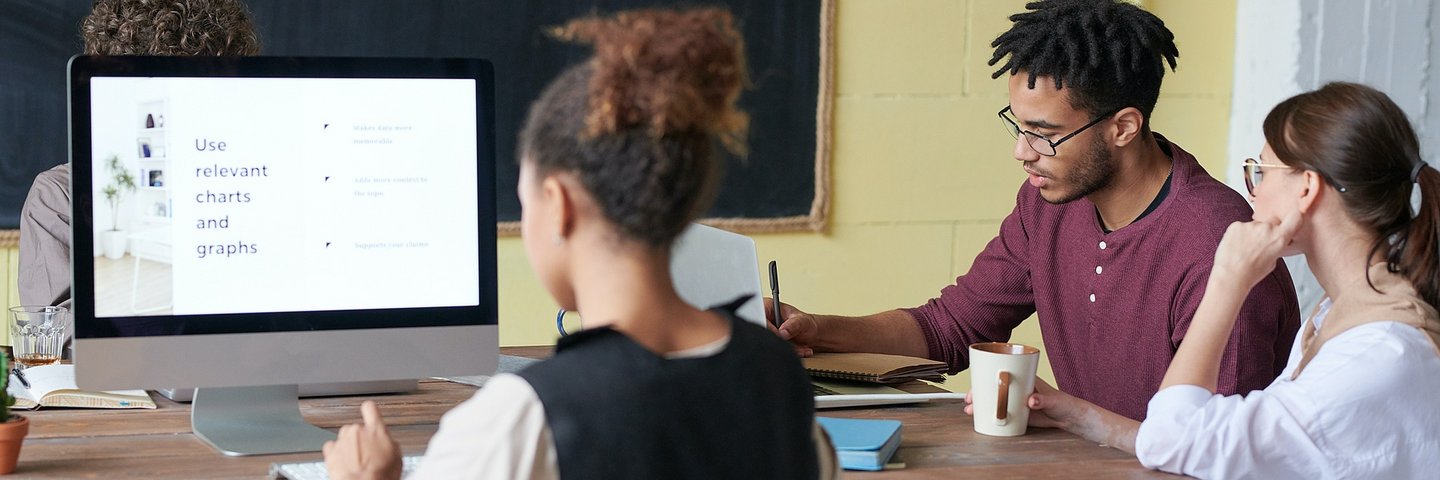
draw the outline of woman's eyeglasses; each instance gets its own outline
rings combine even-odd
[[[1263,168],[1280,168],[1289,169],[1294,168],[1287,165],[1262,163],[1253,158],[1245,158],[1243,165],[1243,169],[1245,184],[1250,195],[1254,197],[1254,190],[1261,182],[1263,178]]]
[[[1244,178],[1247,190],[1251,196],[1254,196],[1254,189],[1263,181],[1263,168],[1276,168],[1293,169],[1294,167],[1282,164],[1277,164],[1263,163],[1253,158],[1248,158],[1244,160],[1243,167]],[[1336,188],[1338,192],[1344,193],[1347,189],[1343,186],[1335,182],[1323,173],[1317,171],[1317,173],[1329,183]]]

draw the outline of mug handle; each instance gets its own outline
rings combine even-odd
[[[1005,426],[1008,422],[1007,416],[1008,408],[1008,396],[1011,380],[1011,376],[1010,372],[1002,370],[998,372],[997,384],[998,385],[996,423],[997,426]]]

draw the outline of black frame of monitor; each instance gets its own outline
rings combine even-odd
[[[71,57],[68,70],[71,184],[72,198],[72,292],[76,339],[174,335],[256,333],[475,325],[498,325],[495,195],[494,73],[491,62],[481,59],[368,58],[348,57],[219,57],[83,56]],[[480,304],[473,306],[184,315],[154,315],[99,318],[95,317],[93,221],[90,81],[95,77],[224,77],[279,78],[474,79],[476,87],[477,115],[477,195]],[[159,326],[153,334],[122,335],[115,325],[125,322],[142,322]]]

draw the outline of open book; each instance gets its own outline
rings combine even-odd
[[[98,392],[80,390],[75,383],[74,365],[64,364],[53,364],[27,368],[22,372],[31,387],[26,388],[14,373],[10,374],[8,392],[16,398],[15,409],[35,409],[42,406],[49,407],[100,408],[109,409],[155,409],[156,405],[145,390],[103,391]]]

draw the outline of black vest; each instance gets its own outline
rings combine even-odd
[[[734,311],[746,298],[712,310],[732,320],[732,332],[728,345],[713,357],[668,359],[647,350],[619,332],[605,327],[582,331],[559,339],[554,357],[518,373],[533,387],[542,403],[556,446],[561,479],[814,479],[819,473],[813,438],[814,403],[809,380],[792,348],[770,331],[736,318]]]

